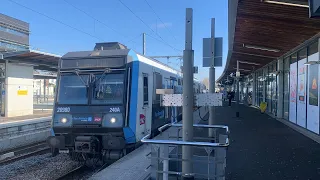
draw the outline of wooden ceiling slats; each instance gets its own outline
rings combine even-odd
[[[232,53],[229,65],[225,70],[225,76],[228,76],[231,72],[235,72],[235,69],[237,60],[260,63],[262,65],[254,67],[257,69],[276,59],[277,58],[266,58],[269,57],[279,57],[312,37],[316,34],[320,32],[320,19],[310,18],[309,19],[308,8],[279,5],[262,2],[260,0],[239,0],[235,30],[233,48],[232,48],[235,53]],[[252,49],[243,47],[243,44],[277,49],[281,52],[275,52]],[[241,64],[240,69],[251,69],[252,65]],[[243,71],[242,74],[246,74],[251,73]],[[299,0],[302,2],[307,2],[307,0]],[[268,57],[259,57],[259,55],[264,56]]]

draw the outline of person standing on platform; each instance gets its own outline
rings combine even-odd
[[[228,107],[229,106],[230,108],[231,104],[232,96],[232,92],[230,91],[228,91],[227,96],[229,103]]]

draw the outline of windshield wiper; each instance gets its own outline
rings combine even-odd
[[[79,77],[83,84],[84,85],[88,88],[89,86],[79,74],[79,70],[78,69],[74,69],[76,70],[74,71],[77,76]]]
[[[95,80],[95,82],[94,83],[104,78],[106,74],[106,73],[110,73],[111,71],[111,69],[110,68],[106,68],[102,75],[101,75],[99,79]]]

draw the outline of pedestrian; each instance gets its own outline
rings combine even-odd
[[[231,104],[232,96],[232,92],[230,90],[227,95],[229,101],[229,105],[228,105],[230,108]]]

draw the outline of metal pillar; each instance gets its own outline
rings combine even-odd
[[[193,141],[193,104],[194,100],[193,83],[193,59],[192,40],[192,32],[193,16],[193,12],[192,8],[186,8],[186,21],[185,44],[185,49],[183,53],[183,124],[183,141]],[[182,146],[182,158],[188,160],[182,162],[182,176],[184,179],[188,179],[192,178],[193,166],[192,162],[191,162],[193,155],[192,151],[192,147],[188,146]]]
[[[46,79],[43,79],[43,83],[44,81],[43,86],[43,93],[44,97],[43,98],[45,104],[46,100]]]
[[[215,75],[214,60],[215,54],[214,54],[215,30],[215,20],[213,17],[211,20],[211,40],[212,58],[212,63],[210,68],[209,69],[209,93],[215,93]],[[215,124],[214,120],[215,121],[214,117],[215,115],[215,108],[214,106],[210,106],[209,109],[209,125],[213,125]],[[211,127],[209,130],[209,137],[215,137],[214,131]]]
[[[240,93],[239,82],[239,77],[236,76],[236,89],[237,87],[236,92],[236,117],[239,117],[239,104],[240,96],[239,98]],[[237,61],[237,72],[239,72],[239,61]]]
[[[5,95],[4,100],[5,98],[4,104],[1,105],[4,106],[4,116],[7,117],[8,117],[8,103],[9,99],[8,94],[8,76],[9,62],[6,58],[5,63]]]
[[[146,39],[145,35],[147,34],[143,33],[143,55],[146,55]]]
[[[280,59],[277,61],[278,65],[278,72],[279,72],[277,76],[277,88],[278,86],[277,93],[277,118],[283,118],[283,107],[284,83],[283,63],[283,59]]]

